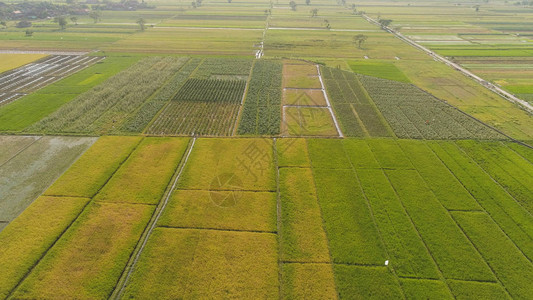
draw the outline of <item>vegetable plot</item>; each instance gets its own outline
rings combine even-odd
[[[241,135],[276,135],[280,133],[281,111],[281,96],[282,72],[283,66],[281,62],[260,60],[255,63],[253,69],[248,91],[246,97],[242,114],[239,125],[238,132]]]
[[[173,74],[183,66],[184,60],[171,57],[151,57],[143,60],[100,85],[81,95],[41,121],[30,127],[28,131],[44,132],[81,133],[107,133],[119,131],[122,124],[143,105],[148,98]]]
[[[394,81],[366,76],[359,76],[361,82],[398,137],[403,138],[426,139],[505,139],[502,135],[481,122],[465,114],[413,85]]]
[[[207,59],[198,65],[187,80],[182,79],[179,91],[173,95],[172,99],[157,118],[150,126],[146,133],[158,135],[182,135],[227,136],[232,135],[237,120],[246,86],[246,80],[250,71],[251,61],[245,60]],[[248,65],[247,69],[242,67]],[[239,62],[241,65],[236,66]]]
[[[340,121],[343,133],[347,136],[355,136],[359,137],[368,136],[384,137],[393,135],[387,123],[363,87],[355,74],[337,69],[324,67],[321,69],[323,76],[327,91],[336,114]]]

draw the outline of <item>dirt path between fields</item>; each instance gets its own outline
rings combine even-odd
[[[39,50],[0,50],[0,54],[38,54],[59,55],[85,55],[89,53],[90,52],[78,51],[59,51]]]
[[[329,110],[334,123],[337,131],[340,137],[344,137],[344,136],[340,128],[335,115],[333,111],[328,97],[326,92],[324,84],[322,78],[319,65],[316,65],[319,80],[321,84],[323,94],[326,101],[328,110]]]
[[[195,144],[197,138],[195,136],[188,148],[185,156],[178,168],[175,174],[175,177],[170,188],[166,192],[163,200],[158,205],[150,222],[147,226],[147,231],[145,231],[129,261],[110,298],[111,299],[119,299],[124,291],[139,259],[152,233],[156,226],[159,219],[166,207],[172,194],[175,189],[180,178],[184,170]]]

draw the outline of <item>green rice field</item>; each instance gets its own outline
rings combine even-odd
[[[0,233],[5,250],[17,245],[20,251],[0,251],[0,263],[11,270],[2,285],[2,294],[18,297],[78,297],[99,298],[112,293],[122,297],[165,297],[169,295],[263,297],[288,297],[292,295],[343,297],[376,295],[380,298],[425,294],[453,298],[465,294],[483,297],[490,287],[490,294],[516,298],[528,298],[533,267],[529,261],[533,256],[531,233],[530,175],[533,171],[529,148],[511,142],[455,141],[423,141],[380,139],[217,139],[149,138],[107,137],[100,139],[41,197]],[[86,161],[118,143],[127,143],[119,154],[102,157],[102,165],[87,165]],[[149,167],[152,154],[164,155],[167,150],[174,154],[168,158],[169,171]],[[99,180],[85,183],[91,190],[70,189],[80,182],[72,179],[89,171]],[[142,167],[143,178],[152,177],[152,181],[135,184],[135,167]],[[62,221],[46,229],[26,225],[52,221],[52,217]],[[254,161],[247,155],[252,147],[262,158]],[[206,276],[218,278],[211,285],[200,285]],[[76,277],[61,272],[66,268],[75,271]],[[50,207],[46,212],[38,210],[40,204]],[[498,258],[500,251],[505,251],[505,262]],[[27,239],[14,239],[20,231]],[[142,250],[137,247],[142,240],[147,242]],[[37,233],[38,243],[30,243]],[[171,264],[162,258],[172,256]]]
[[[196,0],[192,2],[162,0],[81,2],[60,0],[45,2],[6,0],[0,4],[0,299],[476,299],[531,299],[533,294],[533,111],[498,94],[491,84],[533,104],[533,12],[531,3],[510,1],[452,2],[442,1],[334,1]],[[463,67],[481,80],[444,61],[440,57]]]

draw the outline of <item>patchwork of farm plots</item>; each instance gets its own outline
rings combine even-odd
[[[64,55],[0,54],[0,132],[16,135],[0,137],[0,299],[155,299],[178,298],[330,299],[529,299],[533,293],[533,149],[511,138],[527,141],[533,140],[533,120],[529,113],[366,20],[366,16],[393,19],[392,26],[417,41],[526,99],[533,98],[529,79],[532,51],[530,13],[506,4],[483,3],[478,8],[440,3],[346,3],[318,0],[291,10],[288,4],[259,0],[208,2],[197,1],[194,8],[167,0],[152,2],[155,8],[126,11],[101,11],[102,21],[83,16],[62,30],[49,20],[33,20],[35,35],[30,38],[10,20],[0,32],[1,49],[67,49],[100,50],[88,55]],[[138,18],[146,19],[146,28],[138,31]],[[361,34],[367,38],[359,45],[354,37]],[[502,20],[511,14],[517,18],[515,23]]]
[[[424,141],[381,139],[217,138],[102,137],[19,216],[0,232],[0,267],[0,296],[19,298],[131,298],[203,297],[290,298],[351,298],[356,297],[411,298],[423,295],[432,298],[527,298],[533,291],[533,216],[532,189],[533,151],[517,143],[494,141]],[[0,146],[4,162],[17,150],[40,140],[32,137],[9,137],[10,147]]]
[[[232,135],[235,129],[236,123],[240,110],[252,65],[252,60],[225,60],[208,58],[202,61],[191,62],[187,69],[180,72],[189,72],[179,77],[180,82],[173,82],[171,86],[179,88],[167,105],[147,130],[148,134],[165,135]]]
[[[498,84],[518,97],[533,104],[533,58],[515,57],[503,57],[505,58],[493,57],[489,58],[485,57],[461,57],[455,59],[458,63],[484,78]]]
[[[162,57],[151,57],[142,60],[108,80],[103,85],[99,85],[77,97],[53,113],[27,129],[33,132],[93,133],[103,133],[116,132],[123,128],[136,127],[139,123],[151,121],[151,115],[147,119],[143,114],[152,111],[148,109],[138,110],[142,107],[150,105],[154,98],[148,98],[180,68],[187,60],[182,58]]]
[[[337,121],[329,103],[325,89],[321,77],[319,66],[297,61],[288,61],[284,63],[283,76],[283,104],[282,135],[287,136],[342,136],[342,133],[338,127]]]
[[[103,59],[103,57],[94,56],[62,55],[52,55],[38,61],[30,63],[14,70],[0,74],[0,105],[4,105],[60,79],[83,69]]]
[[[99,64],[42,90],[4,107],[0,120],[0,129],[31,133],[92,134],[142,134],[168,136],[230,136],[234,135],[315,136],[393,137],[423,139],[505,139],[505,136],[466,114],[408,83],[360,75],[334,68],[324,67],[302,61],[288,60],[283,63],[277,60],[263,60],[174,57],[148,57],[144,58],[110,57],[106,70],[118,65],[115,76],[100,78]],[[385,64],[383,70],[400,71]],[[361,64],[354,63],[354,68],[359,69]],[[77,87],[86,84],[85,90]],[[130,67],[118,73],[121,68]]]
[[[188,136],[276,135],[289,136],[322,136],[391,137],[426,139],[505,139],[506,137],[477,120],[410,84],[367,76],[298,61],[263,60],[174,57],[130,57],[112,56],[100,63],[24,98],[0,108],[0,128],[4,131],[21,131],[29,133],[96,134],[136,134]],[[399,73],[390,65],[385,65],[384,70]],[[100,70],[111,71],[111,75],[102,76]],[[354,62],[353,66],[357,71],[362,64]]]
[[[430,139],[463,139],[467,138],[488,139],[504,139],[505,137],[490,127],[414,86],[410,84],[401,82],[367,76],[359,76],[353,73],[331,68],[322,68],[328,93],[344,134],[348,136],[366,137],[365,136],[379,137],[396,136],[401,138]]]
[[[398,5],[393,9],[370,5],[365,8],[366,13],[373,17],[379,16],[393,20],[392,27],[397,27],[406,36],[441,55],[445,56],[460,64],[486,80],[498,84],[511,93],[527,101],[532,100],[531,59],[533,52],[533,45],[531,23],[532,12],[529,8],[519,9],[514,5],[485,4],[471,7],[443,4],[436,9],[432,9],[425,5]]]
[[[0,118],[0,128],[6,131],[21,131],[35,133],[112,134],[123,133],[146,133],[152,135],[233,135],[237,130],[237,121],[242,113],[240,134],[275,134],[279,133],[280,97],[281,82],[271,79],[277,76],[276,61],[258,62],[256,67],[250,59],[230,59],[175,57],[148,57],[143,59],[117,56],[106,59],[116,75],[99,78],[100,72],[92,74],[96,69],[89,68],[87,73],[61,81],[32,95],[6,106]],[[251,122],[258,120],[258,111],[264,112],[263,107],[272,113],[269,118],[260,118],[261,132],[256,132],[256,126],[252,126]],[[246,96],[249,100],[243,109],[244,95],[251,80],[254,85]],[[272,98],[263,98],[262,92],[267,90]],[[77,88],[77,85],[87,85],[87,89]],[[46,99],[50,103],[43,103],[43,94]]]
[[[123,56],[116,56],[114,57],[108,57],[89,67],[19,99],[5,105],[0,106],[0,130],[16,132],[21,131],[49,115],[54,112],[62,106],[94,87],[102,83],[139,59],[139,58]]]
[[[441,63],[433,61],[426,62],[422,61],[418,62],[412,62],[398,61],[394,64],[399,67],[404,74],[409,78],[412,84],[424,90],[456,107],[462,111],[501,131],[514,138],[522,140],[530,140],[530,137],[533,133],[533,121],[531,114],[512,103],[496,95],[467,77]]]
[[[155,8],[126,11],[101,11],[101,20],[96,22],[88,16],[79,16],[75,24],[68,24],[64,30],[57,30],[57,24],[47,20],[32,20],[36,32],[31,38],[25,36],[24,29],[15,27],[15,21],[10,21],[0,33],[1,49],[75,49],[87,51],[100,50],[111,56],[133,53],[140,55],[165,54],[234,56],[251,58],[259,52],[267,59],[292,58],[304,58],[347,69],[358,64],[359,73],[374,76],[378,73],[387,73],[388,79],[409,81],[510,135],[521,140],[528,140],[533,137],[532,122],[529,115],[504,99],[467,78],[462,78],[452,69],[434,61],[428,56],[367,21],[359,13],[364,12],[374,18],[380,17],[393,19],[392,26],[418,41],[422,42],[443,55],[452,56],[460,62],[464,59],[493,57],[526,59],[531,53],[531,11],[518,9],[512,4],[482,4],[478,11],[468,5],[395,3],[391,5],[362,2],[352,5],[339,5],[333,1],[313,1],[307,5],[299,4],[297,9],[291,10],[287,2],[273,4],[259,0],[247,0],[243,2],[207,2],[197,7],[163,1],[154,1]],[[207,135],[250,134],[271,135],[280,133],[279,125],[275,124],[282,116],[260,102],[248,111],[249,117],[241,111],[236,118],[237,124],[230,118],[235,115],[236,107],[228,104],[217,103],[216,108],[206,105],[188,103],[187,108],[179,109],[174,105],[168,105],[168,112],[172,115],[186,114],[226,116],[227,124],[210,125],[200,130],[188,126],[169,129],[167,135],[181,135],[180,131],[198,134],[216,131]],[[151,112],[141,116],[130,116],[131,123],[87,127],[95,133],[129,134],[150,131],[151,120],[164,105],[152,103],[145,107]],[[524,99],[531,100],[533,94],[528,91],[531,81],[512,82],[511,69],[506,67],[493,80]],[[19,120],[17,125],[4,126],[0,120],[0,128],[10,131],[18,131],[42,119],[46,114],[39,114],[39,118],[31,118],[31,122]],[[254,118],[261,129],[253,128],[253,111],[269,115],[268,119]],[[381,62],[394,63],[400,72],[381,69]],[[353,38],[360,33],[368,37],[362,45],[356,46]],[[140,18],[145,18],[147,27],[141,31],[135,22]],[[86,134],[76,129],[62,128],[60,133]],[[309,116],[307,110],[291,109],[294,115]],[[47,101],[66,103],[65,98],[48,96]],[[165,124],[153,130],[166,135]],[[242,130],[238,121],[244,118],[249,120]],[[172,121],[167,118],[159,124]],[[48,107],[47,114],[54,110]],[[0,118],[6,115],[0,112]]]

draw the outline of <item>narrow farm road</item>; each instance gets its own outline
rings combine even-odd
[[[533,106],[524,100],[518,98],[512,94],[474,74],[468,70],[446,58],[417,43],[399,32],[388,27],[382,27],[384,30],[394,35],[400,39],[416,48],[421,50],[436,60],[442,62],[456,70],[461,72],[468,77],[473,79],[486,88],[496,93],[507,100],[515,103],[521,106],[527,110],[531,113],[533,113]],[[363,18],[364,18],[369,22],[376,25],[381,27],[382,26],[377,21],[362,13]]]
[[[166,207],[172,194],[175,189],[180,178],[184,170],[195,144],[197,138],[193,137],[191,141],[184,157],[177,170],[171,186],[166,192],[156,209],[152,217],[145,230],[146,230],[129,260],[127,265],[110,298],[113,299],[119,299],[127,285],[131,275],[153,231],[156,226],[159,219]]]
[[[337,131],[340,137],[344,137],[344,136],[339,126],[335,115],[333,111],[328,97],[326,92],[321,73],[319,65],[316,65],[319,81],[320,79],[321,89],[322,91],[327,104],[327,107],[330,112],[332,118],[335,125]]]

